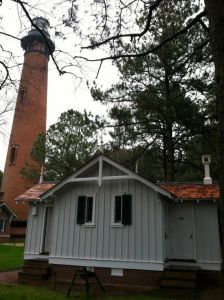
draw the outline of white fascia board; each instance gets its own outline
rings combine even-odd
[[[101,178],[99,177],[86,177],[80,178],[82,177],[70,179],[69,182],[75,182],[73,183],[77,182],[81,182],[98,181],[96,182],[101,181],[99,182],[104,181],[116,180],[120,180],[135,179],[132,176],[128,175],[119,175],[115,176],[105,176]]]
[[[103,160],[108,163],[112,165],[123,172],[129,175],[133,179],[135,179],[143,183],[157,192],[169,198],[172,198],[172,195],[168,192],[156,185],[152,183],[146,179],[145,179],[137,174],[131,171],[117,163],[104,156],[103,155]]]
[[[66,178],[55,186],[48,191],[44,193],[42,197],[40,197],[40,199],[41,201],[46,198],[53,194],[54,193],[68,183],[72,182],[76,182],[75,181],[74,179],[82,173],[92,166],[98,161],[99,161],[99,156],[97,157],[82,167],[77,171],[76,171],[68,177]],[[86,178],[86,182],[87,180],[89,178]],[[97,179],[98,181],[98,176]],[[77,180],[76,181],[77,183]]]
[[[99,177],[84,177],[82,178],[74,178],[70,179],[67,183],[84,182],[94,181],[98,181],[99,179]]]
[[[42,200],[48,197],[54,193],[68,183],[75,182],[88,181],[89,178],[77,178],[77,175],[78,176],[96,163],[102,160],[113,166],[121,171],[125,174],[124,177],[120,176],[116,178],[115,177],[110,179],[106,177],[106,176],[102,178],[103,180],[124,179],[134,179],[139,181],[159,193],[167,197],[172,199],[173,198],[171,194],[163,189],[147,180],[135,173],[122,166],[118,163],[110,159],[103,155],[100,155],[82,167],[77,171],[72,174],[47,192],[42,195],[41,200]],[[91,180],[94,181],[98,180],[99,182],[99,175],[98,173],[98,177],[92,177]],[[128,176],[130,177],[125,177]]]
[[[128,175],[118,175],[116,176],[105,176],[101,179],[104,181],[115,180],[123,180],[134,179],[132,176]]]
[[[53,256],[49,256],[49,264],[68,265],[75,266],[96,267],[109,268],[130,269],[142,270],[163,271],[164,269],[164,262],[162,261],[135,261],[109,260],[84,258],[62,257]]]

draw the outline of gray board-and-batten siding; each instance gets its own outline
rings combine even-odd
[[[51,246],[48,262],[58,264],[88,266],[96,266],[116,268],[125,268],[155,270],[162,270],[166,264],[164,259],[169,257],[170,248],[169,239],[164,238],[169,234],[169,209],[169,205],[192,205],[194,228],[194,256],[196,263],[206,269],[216,270],[220,268],[220,250],[218,228],[217,207],[216,203],[208,202],[178,204],[171,200],[167,201],[151,187],[136,179],[103,180],[101,188],[97,181],[81,182],[72,182],[66,185],[56,192],[53,214]],[[25,250],[25,259],[41,256],[43,249],[43,239],[45,228],[46,203],[40,201],[37,205],[37,215],[32,215],[32,205],[30,205]],[[111,215],[113,208],[113,199],[116,193],[126,193],[132,195],[132,224],[127,226],[113,226]],[[95,195],[95,212],[94,225],[76,225],[76,214],[79,195]],[[122,171],[104,161],[103,176],[114,176],[127,175]],[[97,177],[99,169],[97,162],[76,177]]]
[[[75,260],[80,260],[80,264],[86,265],[82,260],[86,259],[90,260],[89,264],[95,264],[107,261],[112,266],[121,262],[130,263],[130,267],[135,268],[139,268],[138,264],[144,263],[143,269],[150,269],[150,264],[159,263],[158,268],[161,269],[160,265],[163,260],[162,205],[157,193],[153,190],[140,182],[132,179],[132,180],[105,181],[100,188],[96,182],[82,183],[74,183],[67,189],[58,194],[54,206],[52,230],[52,239],[51,250],[49,256],[50,261],[55,261],[64,258],[66,264],[76,264]],[[25,253],[30,254],[39,254],[41,251],[40,247],[43,233],[44,217],[43,204],[38,206],[38,215],[33,217],[30,209],[27,237]],[[111,216],[113,198],[116,193],[127,193],[132,195],[132,224],[128,226],[113,226]],[[94,225],[80,225],[76,224],[76,220],[77,200],[79,195],[92,195],[95,194],[95,216]]]

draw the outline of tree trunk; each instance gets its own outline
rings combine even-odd
[[[170,88],[169,76],[169,72],[168,72],[165,67],[165,101],[166,105],[165,116],[165,134],[167,153],[166,157],[167,159],[167,180],[171,182],[175,182],[175,163],[174,154],[175,152],[173,134],[173,122],[174,124],[173,115],[173,106]]]
[[[165,124],[163,124],[163,144],[162,159],[163,170],[164,176],[164,181],[166,182],[168,181],[167,170],[167,152],[166,137]]]
[[[215,65],[215,72],[216,94],[216,103],[218,118],[218,134],[219,138],[218,142],[219,150],[219,164],[220,168],[219,173],[220,197],[220,231],[221,235],[222,257],[222,268],[224,271],[223,241],[224,243],[224,0],[205,0],[205,4],[207,11],[209,19],[210,39],[212,50],[213,57]]]
[[[167,143],[167,175],[168,181],[173,182],[175,181],[175,162],[174,153],[175,153],[173,135],[173,130],[172,123],[168,123],[170,124],[167,124],[167,132],[168,136]]]

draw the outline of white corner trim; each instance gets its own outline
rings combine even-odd
[[[125,261],[102,259],[79,258],[65,257],[49,256],[49,263],[52,264],[68,265],[92,267],[102,267],[116,269],[129,269],[148,270],[159,271],[163,271],[164,267],[164,262],[160,261],[156,262],[157,261]]]

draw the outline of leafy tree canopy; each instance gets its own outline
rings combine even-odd
[[[120,72],[120,82],[104,92],[96,85],[91,88],[92,95],[95,99],[111,106],[110,115],[114,122],[114,131],[110,132],[113,139],[112,147],[116,149],[128,147],[135,147],[139,145],[148,151],[144,152],[144,159],[150,155],[158,162],[159,160],[164,173],[161,179],[172,181],[177,177],[178,170],[177,166],[185,157],[185,148],[191,138],[203,132],[205,126],[207,113],[205,107],[210,102],[213,78],[213,67],[211,61],[210,49],[207,45],[202,48],[198,45],[198,40],[207,39],[207,34],[201,26],[194,26],[183,36],[178,37],[153,53],[143,57],[131,58],[126,58],[116,63]],[[155,46],[160,43],[168,36],[172,35],[180,29],[182,25],[181,20],[194,11],[192,7],[188,2],[180,13],[177,3],[167,2],[157,9],[157,18],[153,23],[154,40],[139,42],[137,47],[143,51],[150,45]],[[133,52],[137,46],[132,41],[122,46],[129,51]],[[140,16],[138,23],[144,24],[144,18]],[[204,153],[200,153],[198,158],[200,162],[200,156]],[[137,151],[140,156],[142,151]]]
[[[21,171],[22,175],[23,176],[33,181],[37,181],[40,173],[40,166],[44,165],[45,169],[45,180],[60,180],[68,175],[78,168],[93,155],[97,148],[97,130],[99,123],[99,119],[97,115],[95,119],[91,113],[84,112],[83,114],[77,111],[71,109],[66,112],[62,113],[58,120],[58,122],[50,126],[45,135],[43,132],[39,135],[34,143],[31,153],[32,158],[35,163],[31,166],[27,164]]]

